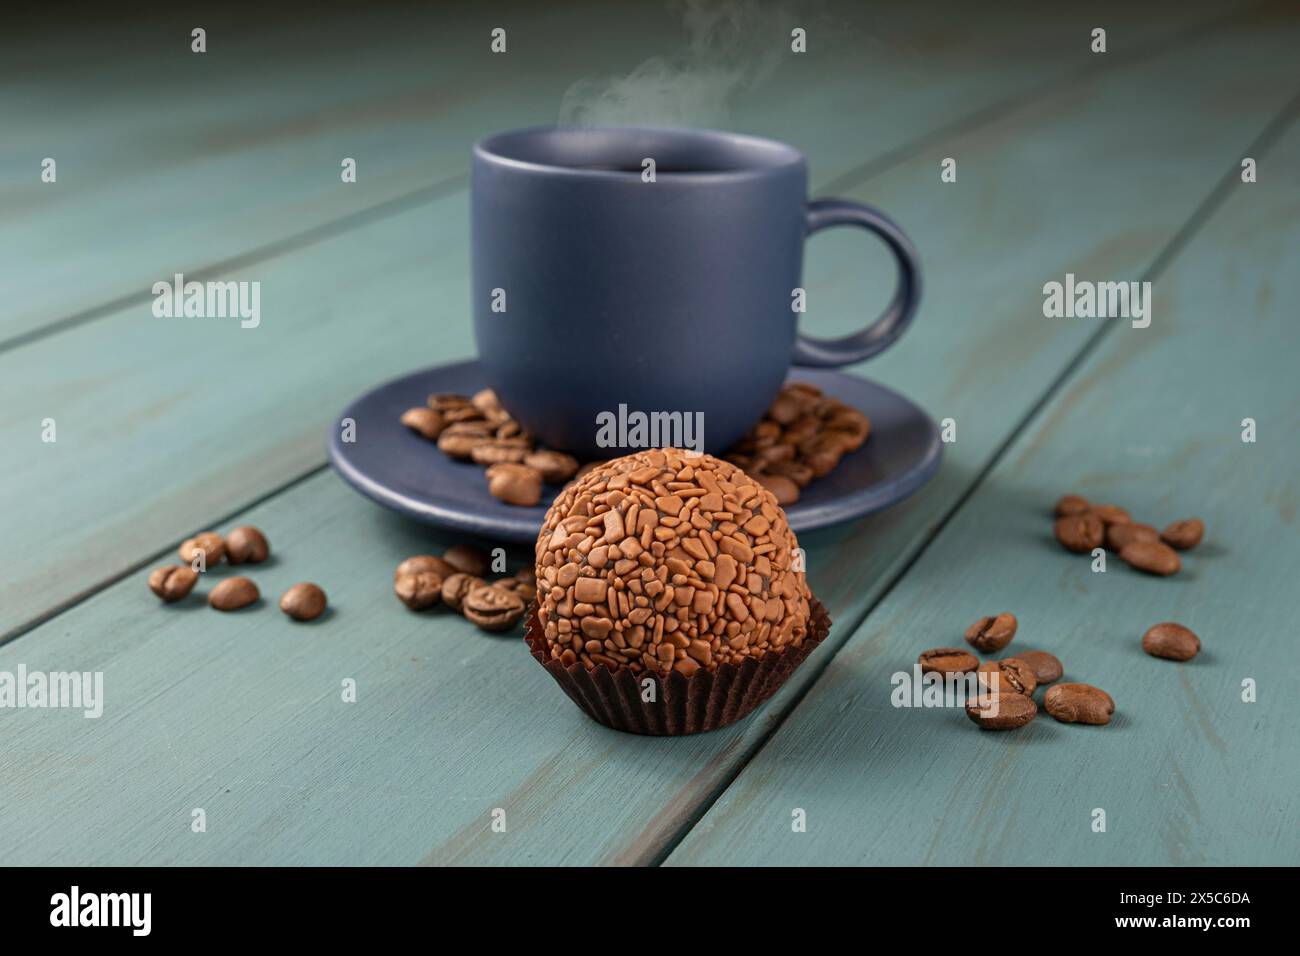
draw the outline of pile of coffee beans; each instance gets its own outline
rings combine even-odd
[[[458,612],[482,630],[499,633],[514,629],[519,625],[536,594],[535,572],[531,566],[520,569],[515,575],[488,581],[486,577],[490,569],[490,557],[478,548],[462,544],[448,549],[441,558],[430,555],[418,555],[407,558],[396,569],[394,575],[394,593],[410,610],[421,611],[443,604]]]
[[[490,494],[508,504],[533,507],[541,501],[543,484],[562,485],[579,471],[579,462],[571,456],[557,451],[538,448],[532,437],[505,410],[493,390],[483,389],[471,397],[447,393],[428,396],[427,407],[411,408],[402,415],[401,422],[428,440],[435,441],[442,452],[455,460],[469,461],[484,467]]]
[[[870,435],[871,423],[867,416],[837,399],[826,396],[815,385],[795,382],[785,386],[759,423],[724,456],[770,490],[783,507],[797,502],[801,491],[815,479],[824,477],[833,471],[845,454],[858,450]]]
[[[536,506],[542,499],[543,485],[561,486],[601,462],[582,464],[566,453],[538,447],[534,440],[503,407],[493,390],[485,389],[470,397],[439,393],[428,397],[426,406],[408,409],[401,417],[402,424],[436,444],[448,457],[484,466],[490,494],[509,505]],[[844,455],[860,448],[870,435],[871,421],[861,412],[805,383],[786,384],[759,423],[724,456],[774,493],[781,506],[793,504],[812,481],[830,474]]]
[[[979,687],[987,693],[967,701],[965,708],[968,718],[983,730],[1008,730],[1025,726],[1036,717],[1039,708],[1033,696],[1037,690],[1060,679],[1064,672],[1060,659],[1046,651],[1028,650],[1006,657],[981,663],[974,654],[961,648],[947,647],[923,651],[918,659],[922,672],[946,675],[976,674]],[[1067,683],[1048,687],[1043,697],[1043,708],[1056,720],[1066,723],[1107,724],[1114,711],[1114,703],[1104,691],[1087,684]],[[1003,651],[1016,637],[1019,624],[1014,614],[1004,612],[979,618],[965,630],[965,641],[982,655]]]
[[[1062,546],[1075,553],[1089,553],[1100,546],[1115,553],[1126,563],[1139,571],[1158,576],[1169,576],[1181,570],[1182,562],[1178,552],[1192,549],[1200,543],[1204,533],[1204,524],[1198,517],[1176,521],[1161,531],[1151,525],[1135,522],[1126,510],[1112,504],[1094,505],[1080,495],[1068,494],[1059,499],[1055,507],[1055,537]]]
[[[164,603],[175,603],[188,597],[197,584],[200,574],[224,560],[231,565],[263,563],[270,555],[270,545],[261,530],[249,524],[236,528],[224,536],[212,531],[202,532],[184,541],[177,551],[184,564],[158,567],[149,575],[148,586]],[[218,611],[229,612],[253,605],[261,598],[255,581],[241,575],[222,579],[208,593],[208,604]],[[327,600],[324,591],[314,583],[304,582],[292,586],[282,597],[279,606],[284,613],[297,621],[310,621],[320,616],[326,608]]]
[[[945,647],[923,651],[917,659],[923,673],[950,675],[976,674],[979,687],[988,692],[983,701],[974,698],[966,703],[966,715],[983,730],[1006,730],[1024,726],[1035,718],[1038,708],[1032,697],[1037,689],[1053,683],[1043,696],[1042,706],[1057,722],[1107,725],[1115,711],[1114,701],[1104,690],[1084,683],[1055,684],[1065,673],[1058,657],[1041,650],[1024,650],[1012,656],[981,663],[975,655],[961,648]],[[1202,646],[1197,634],[1179,623],[1166,622],[1151,627],[1142,637],[1142,647],[1148,655],[1180,662],[1194,658]],[[965,631],[965,641],[979,653],[990,654],[1004,650],[1016,635],[1018,623],[1014,614],[1003,613],[979,618]]]

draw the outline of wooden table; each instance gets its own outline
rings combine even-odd
[[[1033,3],[958,13],[916,3],[886,12],[846,7],[809,23],[809,53],[785,56],[761,85],[741,84],[721,124],[797,143],[809,156],[814,189],[880,204],[908,228],[925,257],[927,289],[920,318],[899,345],[861,370],[957,424],[939,476],[919,495],[882,515],[804,537],[811,583],[836,621],[830,637],[768,705],[739,725],[694,738],[620,736],[584,719],[514,638],[488,637],[449,613],[410,614],[391,595],[391,570],[402,557],[453,543],[357,497],[324,464],[324,434],[348,399],[389,376],[469,355],[467,164],[470,143],[490,130],[555,121],[568,87],[685,48],[683,25],[657,6],[467,7],[253,22],[214,12],[205,55],[189,52],[190,22],[167,17],[97,26],[92,50],[34,31],[0,60],[0,356],[3,516],[0,528],[0,671],[102,671],[103,717],[65,710],[0,709],[0,862],[90,864],[1294,863],[1300,855],[1296,618],[1300,544],[1300,173],[1300,20],[1293,5],[1185,1],[1060,12]],[[1006,609],[1020,616],[1018,644],[1056,652],[1072,678],[1105,686],[1119,707],[1108,728],[1037,722],[1014,734],[978,733],[960,712],[891,707],[892,677],[927,647],[957,643],[971,619]],[[190,533],[248,522],[267,530],[276,558],[253,573],[270,599],[296,580],[318,580],[332,598],[329,620],[295,627],[273,607],[219,616],[198,600],[163,608],[144,582]],[[1148,579],[1113,561],[1102,574],[1051,541],[1049,507],[1066,490],[1121,504],[1154,524],[1199,514],[1210,530],[1176,578]],[[890,266],[853,235],[817,240],[808,258],[809,327],[828,335],[849,330],[886,297]],[[262,282],[263,324],[153,318],[151,284],[174,275]],[[1043,317],[1043,284],[1065,278],[1153,282],[1153,322]],[[1206,650],[1182,666],[1143,655],[1140,633],[1169,618],[1193,627]],[[489,52],[491,27],[508,28],[508,53]],[[357,159],[358,183],[340,183],[341,158]],[[1093,27],[1107,28],[1108,52],[1090,52]],[[57,184],[39,181],[45,156],[57,159]],[[946,157],[957,159],[957,182],[939,180]],[[1258,181],[1242,182],[1243,157],[1256,160]]]

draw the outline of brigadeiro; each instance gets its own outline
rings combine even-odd
[[[640,452],[602,464],[570,483],[551,505],[536,543],[537,596],[525,638],[534,656],[587,715],[615,729],[644,734],[677,735],[707,731],[739,720],[772,695],[829,632],[829,617],[806,583],[797,541],[775,496],[736,466],[710,456],[670,448]]]

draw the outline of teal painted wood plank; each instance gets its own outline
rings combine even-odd
[[[15,745],[0,756],[0,852],[11,862],[645,862],[664,852],[756,747],[815,671],[802,669],[765,710],[739,726],[698,738],[652,740],[615,734],[590,723],[564,698],[516,640],[484,637],[453,617],[409,615],[390,597],[391,567],[412,551],[447,542],[380,511],[324,473],[237,517],[263,526],[272,537],[278,562],[255,572],[269,600],[293,580],[316,579],[330,592],[337,614],[315,626],[295,627],[270,608],[223,618],[203,607],[160,609],[137,573],[0,649],[0,668],[104,670],[107,708],[97,722],[60,712],[12,711],[5,717]],[[854,525],[806,537],[812,582],[841,624],[810,664],[824,664],[891,575],[902,567],[1093,328],[1089,322],[1047,324],[1038,317],[1037,277],[1073,266],[1129,278],[1138,276],[1284,97],[1274,56],[1295,38],[1238,34],[1131,68],[942,145],[987,173],[965,189],[940,193],[932,157],[919,157],[866,184],[860,196],[889,199],[934,261],[928,310],[902,345],[871,366],[937,412],[943,406],[968,424],[933,485],[908,504]],[[319,376],[290,376],[265,396],[253,388],[268,379],[249,367],[239,413],[225,423],[207,395],[169,412],[205,436],[205,450],[224,452],[220,473],[188,483],[184,492],[214,494],[292,439],[274,404],[301,391],[319,398]],[[319,365],[333,355],[311,329],[336,320],[313,309],[282,347]],[[1142,117],[1157,113],[1166,119],[1121,166],[1112,147]],[[103,542],[139,548],[130,522],[108,517],[98,529]],[[1249,49],[1254,58],[1221,77],[1200,68],[1211,53],[1232,58]],[[181,382],[214,361],[212,339],[205,354],[170,372]],[[345,262],[316,262],[317,275],[331,268],[339,290],[350,285]],[[358,703],[335,703],[343,677],[358,679]],[[208,833],[190,834],[190,812],[201,805],[209,814]],[[490,812],[507,811],[507,833],[490,833]],[[1135,180],[1145,185],[1141,204],[1122,185]],[[975,321],[969,309],[975,299],[990,303]],[[365,364],[364,340],[347,343]],[[1061,181],[1074,186],[1075,200],[1062,199]],[[113,552],[101,544],[96,560],[112,562]],[[177,525],[184,508],[167,506]]]
[[[1002,460],[968,503],[840,652],[797,710],[668,859],[671,864],[779,864],[1290,865],[1300,858],[1300,774],[1291,691],[1300,676],[1294,652],[1295,581],[1300,562],[1300,387],[1293,368],[1300,341],[1294,306],[1300,292],[1300,127],[1294,121],[1285,140],[1259,160],[1259,183],[1229,185],[1230,197],[1154,285],[1155,317],[1147,330],[1119,324]],[[1022,731],[981,734],[960,711],[892,708],[890,674],[907,670],[924,647],[958,643],[969,620],[1006,609],[1019,615],[1020,631],[1002,657],[1019,647],[1047,649],[1063,659],[1067,679],[1094,683],[1113,695],[1118,710],[1110,727],[1059,725],[1044,713]],[[1207,522],[1206,540],[1170,579],[1145,578],[1114,558],[1102,574],[1052,541],[1049,514],[1055,498],[1068,490],[1127,507],[1136,519],[1158,525],[1195,514]],[[1150,625],[1179,620],[1200,634],[1204,651],[1190,663],[1177,664],[1144,655],[1139,638]],[[1258,420],[1258,442],[1243,444],[1241,419]],[[791,832],[794,807],[807,813],[807,833]],[[1242,701],[1245,680],[1258,682],[1258,703]],[[1106,811],[1106,833],[1092,832],[1094,808]]]
[[[25,450],[4,478],[6,495],[28,503],[0,518],[5,538],[29,544],[0,563],[0,635],[11,632],[125,572],[137,562],[323,462],[324,430],[340,407],[372,384],[418,365],[470,355],[466,201],[457,195],[226,276],[262,283],[263,324],[247,331],[222,320],[156,320],[145,301],[76,331],[0,355],[0,374],[16,395],[0,417],[0,443]],[[1087,322],[1050,329],[1027,318],[1037,295],[1017,280],[1017,269],[1135,274],[1171,237],[1234,149],[1281,99],[1286,69],[1275,57],[1294,36],[1271,25],[1254,24],[1067,89],[1008,118],[966,133],[848,193],[885,206],[912,230],[931,275],[924,314],[900,345],[871,366],[872,375],[921,398],[938,417],[956,416],[987,401],[1006,401],[1009,412],[1029,406],[1090,331]],[[884,303],[892,279],[855,234],[812,246],[808,324],[819,333],[846,331]],[[1113,141],[1129,135],[1139,106],[1165,115],[1130,172],[1118,178],[1109,171]],[[1200,104],[1223,84],[1197,67],[1211,50],[1228,61],[1252,52],[1260,62],[1237,72],[1230,88],[1251,106]],[[979,450],[997,446],[1006,432],[975,414],[964,434]],[[938,184],[938,159],[951,153],[976,180],[970,187]],[[972,306],[987,310],[1010,330],[1000,344],[973,323]],[[1014,386],[987,378],[991,360],[1019,370]],[[59,443],[41,442],[41,422],[58,422]],[[1191,92],[1171,101],[1163,86],[1171,77]]]
[[[355,20],[320,11],[307,22],[288,17],[255,24],[213,16],[208,54],[196,56],[188,50],[189,21],[162,17],[144,30],[106,27],[98,48],[82,50],[61,31],[57,41],[36,39],[0,66],[7,95],[0,95],[0,121],[8,147],[0,161],[0,281],[10,295],[0,326],[0,343],[108,312],[128,298],[145,298],[153,282],[177,272],[206,274],[234,257],[265,258],[279,243],[314,241],[336,224],[391,203],[426,202],[432,187],[462,188],[470,143],[487,131],[556,121],[564,93],[574,81],[629,72],[652,56],[680,54],[688,41],[680,19],[659,6],[584,5],[564,9],[463,7],[369,14],[360,38]],[[768,60],[760,48],[735,56],[735,103],[717,122],[790,140],[809,151],[815,182],[833,182],[868,161],[1000,100],[1031,97],[1044,83],[1102,64],[1079,39],[1092,27],[1087,16],[1032,7],[986,10],[984,28],[972,34],[944,11],[917,5],[882,18],[852,4],[808,22],[814,42],[808,54]],[[1194,4],[1117,7],[1109,13],[1115,62],[1245,8],[1202,0]],[[484,38],[498,20],[509,26],[513,44],[505,56],[490,55]],[[359,181],[349,186],[339,182],[339,161],[346,155],[359,160]],[[38,182],[39,163],[47,155],[59,162],[58,185]],[[97,109],[87,116],[82,90],[98,91]],[[567,55],[576,37],[584,38],[581,55]],[[130,57],[108,58],[103,49],[129,50]],[[786,40],[774,35],[770,49],[785,51]]]

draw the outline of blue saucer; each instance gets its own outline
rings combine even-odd
[[[560,488],[547,485],[541,506],[528,508],[506,505],[489,495],[483,467],[450,459],[434,445],[399,423],[403,411],[424,405],[428,394],[441,392],[471,395],[482,388],[485,377],[476,360],[422,370],[383,384],[355,400],[338,417],[356,420],[355,442],[345,443],[337,420],[330,433],[329,454],[333,466],[346,481],[367,497],[414,519],[490,540],[534,542],[550,499]],[[835,371],[794,368],[789,380],[808,382],[865,413],[872,420],[872,433],[860,450],[845,456],[830,475],[804,488],[799,501],[786,509],[792,529],[800,532],[848,521],[890,506],[923,486],[937,469],[943,452],[935,423],[914,403],[882,386]]]

